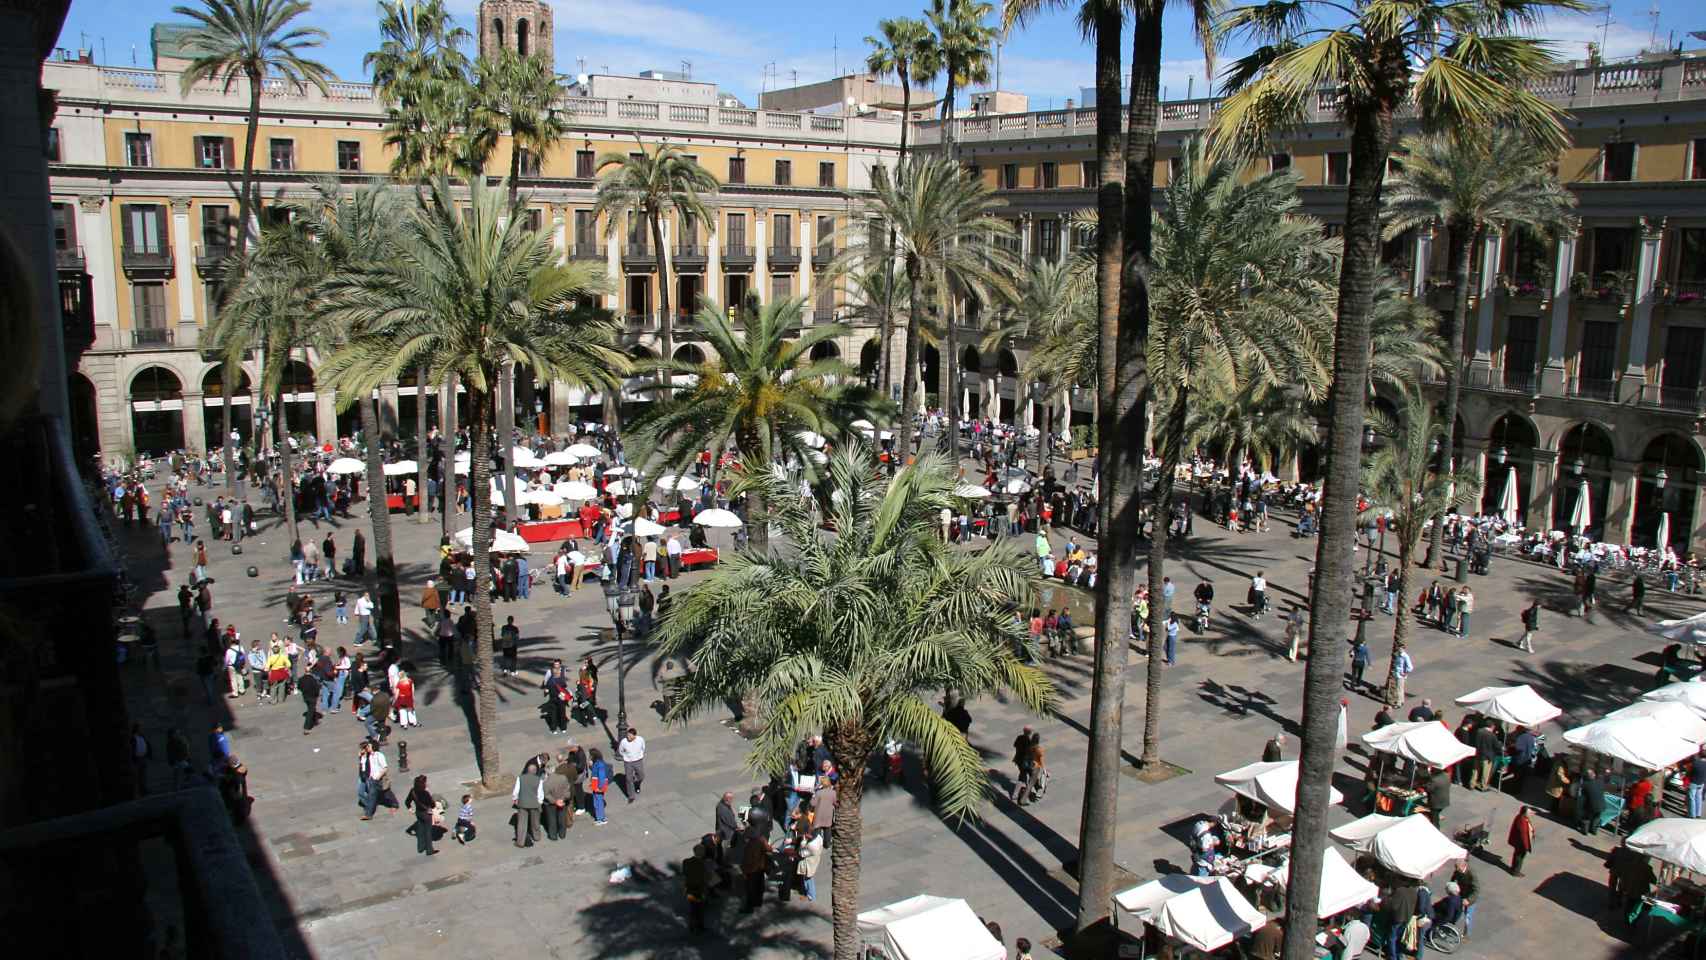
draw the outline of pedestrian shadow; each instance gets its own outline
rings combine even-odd
[[[1278,702],[1272,697],[1258,690],[1252,690],[1236,684],[1223,684],[1211,679],[1205,679],[1199,684],[1198,697],[1205,702],[1235,716],[1249,716],[1253,714],[1269,719],[1290,735],[1302,736],[1302,727],[1298,722],[1275,712],[1272,706]]]
[[[706,906],[707,933],[696,935],[687,931],[686,904],[678,863],[660,867],[647,860],[627,863],[633,873],[625,883],[611,885],[603,898],[580,909],[579,915],[585,936],[580,940],[591,958],[654,958],[676,960],[742,960],[762,952],[799,957],[828,957],[831,952],[826,943],[809,935],[812,928],[827,931],[824,917],[808,902],[769,903],[753,914],[740,914],[735,908],[739,897],[725,895],[713,898]],[[820,899],[827,902],[829,865],[826,859],[819,881]],[[603,863],[593,869],[615,869],[623,864]]]

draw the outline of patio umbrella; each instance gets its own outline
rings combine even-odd
[[[666,474],[657,479],[655,486],[661,489],[684,492],[698,490],[701,486],[701,481],[696,478]]]
[[[1670,517],[1668,512],[1662,512],[1656,536],[1655,548],[1662,555],[1669,546],[1670,534]]]
[[[563,452],[578,458],[596,459],[604,454],[597,447],[584,443],[577,443],[570,446]]]
[[[659,536],[666,530],[663,526],[645,517],[641,517],[634,520],[632,527],[632,533],[637,536]]]
[[[543,464],[550,466],[568,466],[577,463],[580,457],[566,450],[548,452],[542,459]]]
[[[797,438],[808,446],[814,449],[821,449],[827,442],[826,438],[819,434],[809,430],[803,430],[796,433]]]
[[[603,471],[605,476],[626,476],[636,473],[631,468],[624,466],[613,466]]]
[[[1519,524],[1519,515],[1517,489],[1517,475],[1515,467],[1510,467],[1507,472],[1506,480],[1500,504],[1500,517],[1507,523],[1514,526]]]
[[[350,475],[364,472],[365,466],[362,461],[353,458],[345,457],[336,459],[328,466],[327,473],[334,475]]]
[[[727,509],[713,508],[701,511],[694,517],[692,522],[701,526],[714,529],[731,529],[740,527],[744,524],[737,515]]]
[[[1706,643],[1706,611],[1680,619],[1663,620],[1654,625],[1654,629],[1667,639],[1690,643]]]
[[[1579,483],[1576,501],[1570,520],[1570,526],[1573,533],[1580,537],[1592,523],[1592,511],[1588,483],[1584,480]]]
[[[418,464],[411,459],[383,465],[382,471],[385,476],[406,476],[418,473]]]
[[[1651,691],[1643,695],[1643,699],[1647,701],[1674,702],[1683,704],[1702,716],[1706,716],[1706,682],[1679,681]]]
[[[1508,723],[1531,728],[1560,716],[1562,710],[1542,698],[1529,686],[1523,685],[1502,687],[1483,687],[1455,699],[1458,705],[1468,707],[1488,717]]]
[[[637,492],[638,485],[631,480],[619,479],[608,484],[606,488],[607,492],[620,496],[626,496]]]
[[[518,535],[507,530],[493,529],[491,552],[508,553],[526,553],[531,551],[530,545]],[[456,543],[464,549],[472,549],[473,529],[469,527],[457,532],[454,536]]]
[[[553,490],[556,494],[566,500],[582,501],[594,499],[597,495],[595,488],[583,481],[563,481],[554,485]]]
[[[850,428],[862,432],[869,433],[875,430],[875,425],[867,420],[862,419],[856,420],[849,424]]]
[[[991,496],[991,491],[981,485],[961,483],[955,489],[955,495],[971,499],[982,499]]]
[[[1013,495],[1021,494],[1031,491],[1031,485],[1022,479],[1014,478],[1006,482],[1002,488],[1005,493]]]
[[[517,499],[519,504],[532,504],[550,506],[559,506],[564,502],[565,498],[551,489],[536,489],[523,491],[519,494]]]
[[[1630,834],[1625,842],[1631,849],[1692,872],[1706,872],[1706,820],[1688,818],[1666,817],[1652,820]]]
[[[515,467],[520,468],[533,468],[541,466],[544,462],[529,448],[521,446],[514,446],[511,452],[511,458]]]

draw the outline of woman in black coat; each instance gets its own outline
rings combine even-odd
[[[419,775],[415,778],[413,786],[405,800],[405,805],[414,807],[416,820],[415,827],[415,834],[417,842],[417,852],[427,855],[433,855],[437,852],[432,845],[434,825],[435,801],[427,788],[427,776]]]

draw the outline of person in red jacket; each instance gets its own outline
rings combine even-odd
[[[394,695],[394,705],[398,718],[400,727],[406,728],[419,726],[415,711],[415,689],[413,679],[406,673],[400,672]]]
[[[1513,847],[1512,856],[1511,873],[1518,877],[1524,876],[1522,866],[1527,855],[1532,852],[1535,836],[1535,829],[1529,814],[1529,806],[1522,805],[1511,825],[1507,841]]]

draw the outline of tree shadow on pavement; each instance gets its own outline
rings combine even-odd
[[[1574,913],[1593,921],[1602,932],[1615,939],[1630,942],[1632,932],[1621,917],[1607,909],[1607,886],[1600,880],[1564,870],[1547,877],[1534,890],[1535,894]]]
[[[1596,719],[1613,710],[1627,705],[1654,686],[1650,673],[1615,664],[1594,664],[1570,661],[1552,661],[1533,664],[1527,662],[1516,664],[1511,674],[1504,682],[1528,684],[1543,698],[1563,708],[1565,712],[1559,722],[1566,727]]]
[[[1198,695],[1202,701],[1236,716],[1256,715],[1269,719],[1290,735],[1301,736],[1302,732],[1301,724],[1291,718],[1282,716],[1272,709],[1277,700],[1262,692],[1234,684],[1224,684],[1211,679],[1205,679],[1199,684]]]
[[[727,893],[710,901],[706,908],[707,932],[695,936],[687,931],[685,899],[677,863],[661,868],[648,861],[632,862],[633,876],[625,883],[611,886],[608,896],[579,910],[585,953],[577,955],[599,958],[668,958],[674,960],[717,960],[751,957],[760,953],[798,957],[829,957],[827,921],[807,902],[776,904],[773,890],[768,892],[765,905],[749,916],[739,913],[739,895]],[[827,862],[819,880],[820,893],[827,895],[830,886]],[[824,931],[823,943],[807,935],[805,931],[814,927]]]

